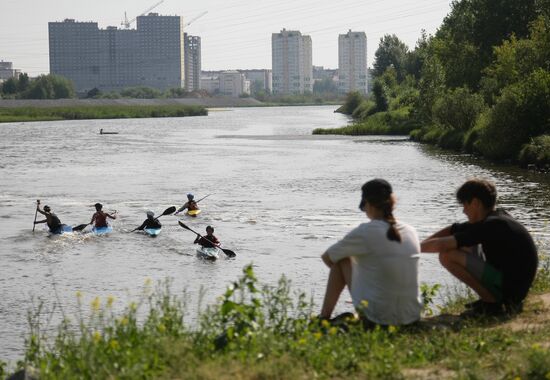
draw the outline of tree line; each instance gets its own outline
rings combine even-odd
[[[435,34],[429,36],[424,33],[412,51],[396,35],[384,35],[375,54],[373,90],[368,99],[364,99],[357,93],[350,93],[340,111],[352,115],[358,123],[341,133],[410,133],[415,140],[482,155],[490,159],[519,161],[524,164],[550,165],[550,0],[464,0],[453,2],[449,13]]]

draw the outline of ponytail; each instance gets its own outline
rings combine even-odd
[[[386,237],[391,241],[403,242],[402,241],[400,234],[396,227],[396,220],[392,213],[393,205],[393,200],[388,202],[384,202],[382,208],[384,215],[385,220],[390,224]]]

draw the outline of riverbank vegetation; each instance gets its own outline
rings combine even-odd
[[[177,105],[149,106],[82,106],[60,107],[22,107],[8,108],[0,107],[0,123],[5,122],[49,121],[58,120],[108,119],[135,118],[174,117],[196,116],[207,115],[207,109],[201,106]]]
[[[51,99],[74,98],[75,94],[74,88],[71,81],[61,76],[51,74],[47,75],[41,75],[31,80],[26,73],[23,73],[16,78],[11,78],[0,84],[0,99]]]
[[[414,140],[434,144],[444,148],[466,151],[497,161],[504,160],[550,167],[548,140],[550,133],[550,4],[547,0],[503,1],[496,5],[488,0],[461,0],[453,3],[451,11],[433,37],[424,34],[412,51],[394,35],[384,35],[375,54],[373,91],[367,100],[356,94],[351,94],[340,111],[353,116],[355,124],[338,131],[315,131],[315,133],[384,134],[409,133]]]
[[[548,260],[544,260],[523,313],[510,319],[472,320],[461,318],[456,313],[469,297],[458,294],[448,295],[446,305],[438,307],[432,303],[439,287],[422,286],[426,316],[439,309],[442,314],[427,318],[415,326],[395,327],[365,331],[354,318],[337,326],[311,317],[316,308],[305,294],[292,292],[289,282],[282,277],[276,286],[261,285],[256,278],[251,265],[244,268],[242,277],[229,286],[216,304],[201,312],[194,327],[185,324],[186,310],[186,297],[172,294],[168,283],[160,284],[154,289],[146,283],[141,301],[129,304],[121,313],[114,298],[92,299],[89,308],[84,305],[82,294],[76,293],[79,309],[77,316],[66,316],[52,337],[53,328],[44,328],[48,313],[43,304],[29,314],[30,328],[25,357],[17,366],[38,374],[40,379],[113,378],[175,378],[198,379],[237,378],[243,379],[320,378],[520,378],[546,379],[550,374],[550,322],[548,316],[550,302],[550,275]]]

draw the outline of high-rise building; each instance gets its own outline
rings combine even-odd
[[[368,90],[367,55],[367,41],[365,32],[353,32],[349,29],[348,33],[339,35],[339,73],[338,90],[340,94],[345,94],[351,91],[358,91],[363,94],[367,94]]]
[[[21,72],[19,69],[13,69],[13,65],[12,62],[6,62],[2,60],[1,62],[0,60],[0,83],[1,83],[6,80],[13,78],[18,78]]]
[[[310,36],[303,35],[298,31],[288,31],[284,29],[279,33],[272,33],[272,85],[274,94],[301,94],[305,92],[312,92],[313,81],[312,66],[312,41]]]
[[[186,33],[184,34],[185,68],[185,90],[190,92],[198,90],[202,87],[200,85],[201,79],[201,38],[197,36],[191,36]]]
[[[182,88],[184,84],[184,53],[183,22],[179,16],[159,16],[156,12],[136,18],[136,29],[120,30],[114,27],[99,30],[97,22],[77,22],[72,19],[67,19],[62,22],[49,22],[50,73],[64,76],[73,81],[76,90],[82,92],[97,88],[104,90],[114,90],[134,86],[145,86],[163,90],[169,88]]]

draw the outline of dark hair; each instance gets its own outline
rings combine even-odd
[[[362,187],[362,199],[359,208],[363,211],[366,202],[379,209],[383,212],[384,218],[390,225],[387,233],[388,240],[402,242],[401,237],[395,226],[396,220],[393,215],[393,209],[395,202],[392,196],[393,191],[391,186],[385,179],[375,179],[365,183]]]
[[[489,210],[493,209],[496,203],[497,193],[495,186],[492,182],[482,179],[476,179],[467,180],[457,191],[456,196],[458,201],[462,204],[471,202],[475,198],[479,199],[485,208]]]
[[[97,203],[94,205],[97,211],[100,211],[102,208],[103,207],[101,203]]]
[[[207,233],[209,229],[211,229],[213,234],[214,230],[214,228],[212,226],[208,225],[206,228]]]
[[[47,205],[45,205],[43,209],[44,209],[45,212],[48,212],[52,209]]]

